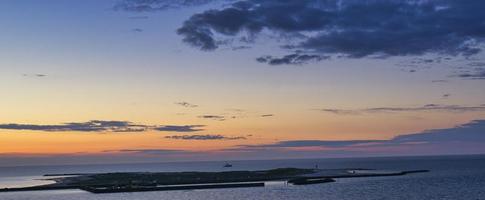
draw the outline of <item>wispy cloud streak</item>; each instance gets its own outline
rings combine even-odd
[[[169,139],[188,140],[244,140],[248,138],[241,136],[234,137],[231,137],[220,135],[175,135],[171,136],[166,136],[165,138]]]
[[[198,107],[198,105],[189,103],[187,102],[175,102],[175,104],[183,107],[189,108],[193,108]]]
[[[485,111],[485,106],[482,105],[474,106],[450,105],[428,104],[427,105],[415,107],[377,107],[362,109],[338,109],[330,108],[318,109],[319,111],[336,114],[341,115],[355,115],[359,114],[378,113],[385,113],[408,112],[451,112],[455,113],[466,112],[481,112]]]
[[[214,120],[219,121],[225,121],[226,119],[226,117],[221,115],[202,115],[198,116],[199,118],[206,119]]]
[[[48,125],[26,124],[17,124],[13,123],[7,124],[0,124],[0,129],[13,130],[43,131],[46,132],[139,132],[154,131],[177,132],[189,132],[202,131],[204,126],[205,125],[167,125],[153,126],[140,124],[136,124],[132,122],[126,121],[110,121],[96,120],[92,120],[87,122],[73,122],[56,125]]]
[[[181,126],[169,125],[167,126],[161,126],[154,128],[154,130],[172,132],[194,132],[201,131],[205,130],[202,128],[206,126],[204,125],[187,125]]]
[[[207,4],[218,0],[120,0],[114,7],[115,10],[120,10],[132,12],[146,12],[163,11],[169,9],[176,9],[185,7],[196,6]]]
[[[19,130],[45,131],[48,132],[63,132],[67,131],[88,132],[139,132],[146,131],[148,127],[144,125],[133,124],[133,123],[126,121],[109,121],[95,120],[91,120],[91,121],[79,123],[72,122],[59,125],[45,125],[23,124],[0,124],[0,129]]]

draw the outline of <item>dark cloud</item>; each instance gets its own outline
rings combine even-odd
[[[296,0],[247,0],[234,2],[228,6],[218,9],[211,9],[191,16],[177,32],[183,37],[183,41],[202,50],[214,50],[228,41],[241,41],[245,43],[250,43],[260,34],[264,31],[270,32],[280,41],[287,41],[283,48],[295,52],[310,52],[315,56],[324,56],[335,55],[356,58],[371,56],[387,57],[392,56],[421,56],[429,53],[453,56],[461,55],[468,56],[479,53],[485,37],[485,12],[485,4],[480,0],[470,0],[465,2],[452,0],[420,1],[414,0],[403,1],[399,0],[310,0],[306,1]],[[280,58],[258,58],[258,61],[277,64],[295,64],[292,60],[284,57]],[[310,59],[306,58],[302,60],[318,60],[318,57]],[[304,62],[297,60],[296,64]]]
[[[217,115],[202,115],[197,117],[200,117],[198,118],[209,119],[218,121],[222,121],[226,120],[225,116]]]
[[[201,128],[205,127],[205,125],[187,125],[181,126],[170,125],[166,126],[161,126],[154,128],[154,130],[172,132],[193,132],[201,131],[205,130]]]
[[[143,32],[143,29],[139,28],[133,28],[132,31],[138,33]]]
[[[218,0],[120,0],[114,7],[115,10],[120,10],[132,12],[148,12],[161,11],[169,9],[173,9],[185,7],[196,6],[207,4]]]
[[[194,108],[199,106],[197,105],[186,102],[175,102],[175,104],[181,106],[189,108]]]
[[[351,110],[339,109],[318,109],[321,111],[335,114],[344,115],[359,114],[360,112],[355,110]]]
[[[34,131],[57,132],[143,132],[153,130],[157,131],[174,132],[192,132],[201,131],[204,129],[200,129],[205,125],[183,125],[179,126],[175,125],[155,126],[136,124],[131,122],[125,121],[110,121],[96,120],[92,120],[87,122],[75,123],[74,122],[57,125],[46,125],[24,124],[0,124],[0,129],[13,130],[27,130]]]
[[[485,111],[485,106],[481,105],[477,106],[472,106],[450,105],[429,104],[417,107],[378,107],[362,109],[349,110],[347,109],[318,109],[321,111],[335,114],[348,115],[355,114],[378,113],[383,113],[404,112],[423,112],[428,111],[451,112],[455,113],[464,112],[480,112]]]
[[[481,80],[485,79],[485,68],[481,69],[477,69],[473,72],[469,72],[461,73],[457,75],[454,76],[465,79],[476,80]]]
[[[255,60],[261,63],[267,63],[271,65],[297,65],[306,64],[310,62],[315,62],[331,58],[328,56],[317,55],[297,54],[290,54],[279,58],[271,56],[265,56],[257,58]]]
[[[36,77],[41,78],[46,77],[49,75],[45,74],[23,74],[24,77]]]
[[[249,46],[238,46],[230,48],[234,51],[247,49],[251,49],[251,47]]]
[[[429,143],[444,142],[485,142],[485,120],[476,120],[469,123],[458,126],[452,128],[442,129],[436,129],[424,131],[420,133],[411,134],[403,135],[398,136],[392,139],[392,142],[425,142]]]
[[[44,125],[22,124],[0,124],[0,129],[19,130],[45,131],[50,132],[63,132],[67,131],[88,132],[140,132],[145,131],[148,127],[144,125],[140,125],[134,124],[130,122],[124,121],[111,121],[93,120],[88,122],[76,123],[67,123],[60,125]]]
[[[242,136],[234,137],[229,137],[221,135],[179,135],[175,135],[173,136],[167,136],[164,138],[170,139],[189,140],[243,140],[248,138]]]
[[[275,115],[273,114],[263,114],[265,115],[261,115],[261,117],[272,117]]]
[[[280,148],[316,147],[330,148],[367,148],[387,146],[415,145],[428,144],[441,144],[453,142],[459,142],[461,143],[466,142],[481,143],[485,142],[485,120],[477,120],[469,123],[454,127],[445,129],[437,129],[424,131],[419,133],[400,135],[388,140],[347,140],[337,141],[315,140],[299,140],[283,141],[272,144],[254,145],[245,145],[237,146],[241,150],[255,150],[255,151],[263,149]]]

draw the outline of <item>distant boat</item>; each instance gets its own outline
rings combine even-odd
[[[228,168],[233,166],[233,165],[226,162],[226,164],[222,167]]]

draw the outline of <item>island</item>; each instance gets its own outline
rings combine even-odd
[[[428,172],[428,170],[398,171],[386,171],[370,169],[311,169],[289,168],[280,168],[276,169],[251,171],[195,172],[131,172],[109,173],[77,174],[61,174],[65,177],[55,178],[45,178],[56,182],[52,184],[39,186],[19,188],[6,188],[0,189],[0,192],[25,191],[47,190],[70,189],[79,189],[94,193],[138,192],[149,191],[184,190],[203,189],[228,188],[253,187],[265,187],[265,182],[272,181],[282,181],[286,184],[297,185],[303,185],[335,182],[335,179],[342,178],[370,177],[381,176],[399,176],[413,173]],[[45,177],[53,177],[57,174],[49,174]]]

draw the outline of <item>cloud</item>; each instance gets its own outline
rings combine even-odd
[[[457,75],[454,76],[465,79],[476,80],[481,80],[485,79],[485,68],[481,69],[477,69],[473,72],[469,72],[461,73]]]
[[[249,46],[238,46],[230,48],[234,51],[247,49],[251,49],[251,47]]]
[[[140,125],[134,124],[130,122],[124,121],[109,121],[95,120],[91,120],[91,121],[79,123],[67,123],[59,125],[44,125],[22,124],[0,124],[0,129],[19,130],[43,131],[50,132],[64,132],[68,131],[85,132],[141,132],[145,131],[148,127],[144,125]]]
[[[261,63],[267,63],[271,65],[297,65],[306,64],[310,62],[315,62],[330,58],[330,56],[315,55],[301,54],[289,54],[291,55],[286,55],[282,57],[278,58],[271,56],[263,56],[256,59],[256,61],[260,62]]]
[[[467,64],[468,66],[477,67],[485,67],[485,62],[472,62]]]
[[[442,98],[446,99],[450,97],[452,95],[450,94],[446,93],[448,94],[444,94],[443,93]]]
[[[174,9],[193,6],[197,6],[207,4],[217,0],[120,0],[114,7],[115,10],[120,10],[132,12],[148,12],[161,11],[169,9]]]
[[[344,115],[359,114],[360,112],[355,110],[351,110],[337,109],[319,109],[320,111],[327,112],[335,114]]]
[[[231,108],[229,109],[225,109],[232,112],[238,112],[238,113],[242,112],[246,112],[247,110],[235,108]]]
[[[297,140],[283,141],[271,144],[253,145],[242,145],[230,150],[251,151],[258,151],[264,149],[277,149],[284,148],[288,149],[309,148],[314,148],[319,151],[336,150],[352,150],[356,151],[381,147],[399,147],[411,145],[431,145],[462,144],[471,143],[469,144],[485,143],[485,120],[476,120],[468,123],[450,128],[428,130],[418,133],[400,135],[388,140],[343,140],[339,141],[317,140]]]
[[[263,115],[259,116],[261,117],[272,117],[275,115],[273,114],[265,114]]]
[[[66,123],[58,125],[47,125],[25,124],[17,124],[13,123],[7,124],[0,124],[0,129],[13,130],[26,130],[33,131],[56,132],[143,132],[153,130],[157,131],[174,132],[189,132],[202,131],[201,127],[204,127],[204,125],[169,125],[151,126],[147,125],[137,124],[127,121],[110,121],[96,120],[92,120],[87,122],[76,122]]]
[[[385,113],[408,112],[451,112],[455,113],[466,112],[480,112],[485,111],[485,106],[481,105],[477,106],[473,106],[451,105],[427,104],[427,105],[415,107],[377,107],[362,109],[356,109],[352,110],[348,109],[319,109],[319,111],[325,112],[342,115],[353,115],[357,114],[378,113]]]
[[[33,165],[38,165],[39,163],[60,164],[70,163],[74,164],[87,163],[118,163],[135,162],[144,163],[156,160],[175,161],[227,160],[236,159],[270,159],[309,158],[389,156],[406,155],[432,155],[455,154],[485,154],[485,120],[476,120],[464,124],[449,128],[427,130],[418,133],[402,134],[390,139],[378,140],[343,140],[339,141],[325,140],[291,140],[259,145],[241,145],[228,148],[208,151],[193,149],[189,150],[157,148],[130,148],[118,150],[109,150],[93,153],[83,152],[63,154],[30,154],[10,152],[0,153],[0,165],[4,166]]]
[[[485,120],[476,120],[469,123],[457,126],[452,128],[442,129],[436,129],[424,131],[420,133],[401,135],[396,137],[391,140],[393,142],[426,142],[430,143],[443,142],[485,142]]]
[[[45,74],[23,74],[24,77],[36,77],[41,78],[46,77],[49,75]]]
[[[202,127],[205,127],[205,125],[189,125],[179,126],[173,125],[169,125],[167,126],[161,126],[154,128],[154,130],[172,132],[192,132],[203,131]]]
[[[140,33],[143,32],[143,29],[139,28],[134,28],[133,27],[132,32]]]
[[[186,102],[175,102],[175,104],[181,106],[189,108],[194,108],[199,106],[197,105]]]
[[[230,41],[245,43],[252,43],[258,35],[269,32],[275,39],[286,42],[281,49],[293,52],[310,52],[313,58],[295,59],[295,57],[306,55],[292,53],[280,58],[273,58],[259,57],[258,61],[273,64],[299,64],[310,60],[315,61],[330,55],[341,57],[359,58],[373,56],[385,57],[394,56],[422,56],[430,53],[451,56],[469,56],[481,52],[485,37],[485,16],[483,12],[485,5],[481,0],[471,0],[466,2],[450,0],[422,1],[414,0],[403,1],[395,0],[350,0],[346,1],[336,0],[290,0],[286,1],[274,0],[248,0],[234,2],[227,6],[217,9],[211,9],[192,15],[177,31],[185,43],[202,50],[211,51],[216,49]]]
[[[218,121],[222,121],[226,120],[225,116],[215,115],[202,115],[197,117],[200,117],[198,118],[209,119]]]
[[[272,144],[260,145],[244,145],[240,147],[255,147],[262,148],[283,147],[347,147],[357,145],[368,144],[372,144],[384,142],[386,141],[382,140],[355,140],[337,141],[333,141],[313,140],[293,140],[289,141],[284,141]]]
[[[221,135],[185,135],[177,136],[179,135],[175,135],[173,136],[166,136],[165,138],[169,139],[188,140],[244,140],[248,138],[241,136],[233,137],[229,137]]]

